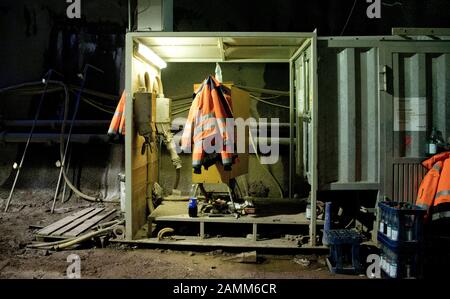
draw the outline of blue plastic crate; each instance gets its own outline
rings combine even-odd
[[[388,245],[381,244],[380,248],[381,250],[381,270],[383,278],[394,279],[415,279],[422,278],[423,268],[422,258],[422,254],[421,248],[408,247],[400,248],[393,248]]]
[[[379,206],[381,214],[380,216],[380,220],[384,225],[379,225],[378,236],[378,240],[388,245],[393,248],[408,246],[416,247],[418,243],[422,242],[423,236],[423,221],[426,211],[426,210],[418,206],[413,205],[408,209],[400,209],[396,206],[406,203],[392,202],[380,202]],[[391,228],[395,226],[395,231]],[[390,226],[391,231],[388,230]]]
[[[362,241],[361,235],[355,231],[347,230],[329,230],[325,232],[328,245],[330,246],[330,255],[327,259],[327,265],[332,273],[347,274],[351,274],[355,275],[361,273],[362,269],[360,258],[360,245]]]

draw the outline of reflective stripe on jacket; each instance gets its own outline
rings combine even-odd
[[[426,209],[427,209],[427,219],[429,216],[430,212],[433,212],[433,220],[445,217],[450,217],[448,213],[438,211],[440,207],[445,204],[450,204],[450,152],[446,152],[434,156],[421,164],[429,170],[427,174],[424,178],[419,188],[416,204]]]

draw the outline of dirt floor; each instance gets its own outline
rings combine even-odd
[[[301,256],[285,255],[260,255],[261,262],[254,264],[242,264],[225,260],[235,254],[217,250],[207,252],[175,251],[168,249],[148,249],[116,244],[111,244],[104,248],[91,248],[57,252],[29,249],[25,246],[34,240],[35,227],[43,227],[90,205],[88,203],[74,199],[62,204],[58,203],[55,215],[50,213],[52,194],[18,191],[14,197],[14,201],[7,213],[3,212],[4,204],[0,213],[0,278],[27,278],[31,279],[54,278],[65,278],[68,265],[67,258],[72,253],[77,254],[81,260],[81,278],[226,278],[232,279],[241,278],[265,278],[269,279],[296,278],[320,279],[347,278],[358,278],[353,276],[334,275],[329,272],[325,264],[325,258],[314,254]],[[6,190],[0,191],[1,198],[6,198],[8,194]]]

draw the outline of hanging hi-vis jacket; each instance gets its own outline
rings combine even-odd
[[[214,164],[217,160],[222,162],[225,170],[230,170],[233,163],[234,154],[234,138],[232,141],[234,129],[234,123],[227,122],[227,120],[233,119],[232,106],[232,102],[230,94],[230,90],[221,84],[211,76],[206,79],[198,90],[194,94],[194,99],[190,109],[187,121],[183,131],[181,148],[185,153],[192,149],[192,164],[195,173],[200,174],[202,164],[206,168]]]
[[[427,217],[428,219],[431,213],[432,220],[436,220],[446,218],[450,218],[450,152],[445,152],[432,157],[421,164],[429,170],[427,174],[424,178],[419,188],[416,204],[428,210]]]
[[[125,108],[125,102],[126,96],[124,91],[121,96],[120,100],[116,108],[113,118],[112,118],[108,132],[108,135],[125,135],[125,114],[124,116]]]

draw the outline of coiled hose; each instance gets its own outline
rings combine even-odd
[[[69,91],[66,84],[60,81],[54,81],[54,83],[59,85],[63,87],[65,95],[65,99],[64,112],[63,121],[61,126],[60,143],[60,157],[61,161],[65,161],[64,152],[64,136],[65,128],[68,116],[69,106]],[[79,197],[85,200],[93,202],[103,201],[100,197],[93,197],[85,194],[75,187],[67,176],[65,167],[65,163],[61,163],[62,171],[63,176],[66,183],[73,192]]]
[[[48,84],[52,84],[61,86],[64,91],[65,97],[64,112],[64,116],[61,128],[60,141],[60,157],[61,161],[64,161],[64,136],[65,128],[68,116],[69,106],[69,90],[66,84],[60,81],[48,80]],[[79,197],[83,199],[88,201],[95,202],[102,201],[102,199],[98,197],[93,197],[85,194],[75,187],[67,176],[65,166],[63,162],[60,166],[64,169],[62,170],[63,176],[66,183],[73,192]],[[15,85],[0,89],[0,93],[8,92],[26,87],[30,87],[42,84],[43,83],[40,81],[33,82],[23,83]]]

